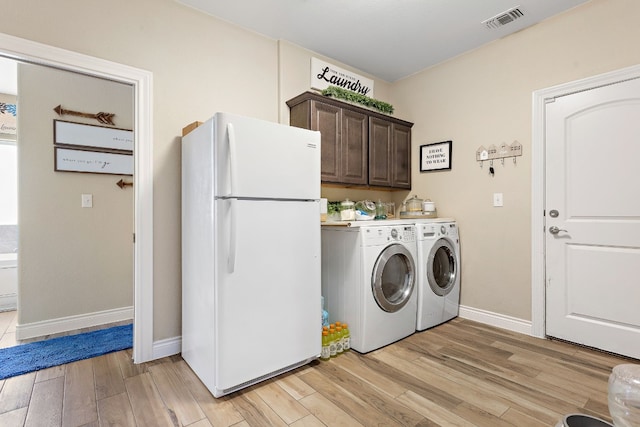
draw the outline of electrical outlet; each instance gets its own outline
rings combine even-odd
[[[82,208],[91,208],[93,207],[92,194],[82,194],[81,197],[81,204]]]
[[[502,207],[503,205],[503,193],[494,193],[493,196],[493,206],[496,207]]]

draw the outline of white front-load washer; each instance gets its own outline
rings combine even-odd
[[[353,223],[348,226],[322,226],[322,291],[331,322],[340,321],[348,324],[351,337],[351,347],[362,354],[380,348],[415,333],[417,306],[417,271],[416,263],[417,251],[415,226],[407,224],[383,225]]]
[[[435,326],[457,317],[459,312],[460,286],[460,250],[458,229],[455,221],[441,221],[434,222],[416,222],[416,229],[418,248],[418,293],[416,330],[421,331]]]

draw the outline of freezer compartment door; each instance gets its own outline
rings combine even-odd
[[[320,246],[319,202],[243,200],[217,200],[215,204],[216,218],[216,283],[215,330],[217,346],[215,365],[218,389],[229,389],[319,355],[321,349]]]
[[[215,116],[217,188],[216,196],[223,197],[250,198],[300,199],[320,199],[320,132],[308,130],[266,121],[218,112]]]

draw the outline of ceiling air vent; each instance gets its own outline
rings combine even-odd
[[[523,12],[521,11],[520,6],[517,6],[501,13],[497,15],[482,22],[487,28],[492,29],[498,28],[505,25],[510,23],[524,16]]]

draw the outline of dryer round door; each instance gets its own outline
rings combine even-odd
[[[415,264],[412,256],[406,247],[400,244],[393,244],[386,247],[379,255],[374,266],[372,274],[372,289],[374,298],[378,305],[386,312],[396,312],[405,306],[411,297],[415,284]]]
[[[428,282],[432,290],[436,295],[443,296],[447,295],[453,289],[458,271],[458,263],[455,250],[453,246],[449,240],[440,238],[433,246],[427,259],[427,276]]]

